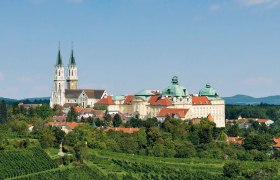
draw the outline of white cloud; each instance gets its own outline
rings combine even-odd
[[[265,5],[272,7],[270,6],[275,6],[279,4],[280,2],[280,0],[238,0],[238,1],[241,5],[250,6]]]

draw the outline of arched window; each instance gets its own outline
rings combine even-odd
[[[72,77],[73,75],[73,69],[72,71]]]
[[[59,71],[59,77],[60,75],[60,69]]]
[[[61,84],[59,82],[59,91],[61,88]]]

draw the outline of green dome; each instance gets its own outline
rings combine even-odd
[[[206,84],[206,86],[199,91],[199,96],[206,96],[213,97],[217,97],[218,95],[217,91],[213,88],[212,88],[210,84]]]
[[[153,90],[142,90],[138,92],[134,95],[139,96],[149,96],[156,95],[151,91]]]
[[[169,86],[164,89],[163,88],[162,95],[162,96],[166,96],[183,97],[188,96],[188,92],[186,88],[180,85],[179,84],[177,75],[176,77],[175,75],[172,79],[172,85]]]

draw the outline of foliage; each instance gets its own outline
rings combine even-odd
[[[0,103],[0,124],[6,123],[7,122],[8,114],[7,110],[6,103],[3,99]]]
[[[118,127],[122,124],[122,120],[119,114],[116,114],[113,118],[113,125],[114,127]]]
[[[71,107],[67,115],[67,122],[73,122],[77,121],[77,116],[78,116],[74,108],[75,107]]]
[[[50,158],[42,149],[39,148],[35,148],[31,150],[7,151],[5,151],[0,153],[0,179],[8,178],[17,176],[46,170],[51,169],[57,167],[54,163]]]

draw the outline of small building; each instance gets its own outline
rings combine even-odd
[[[54,127],[58,127],[59,128],[67,134],[70,132],[79,125],[84,123],[72,122],[48,122],[47,124],[50,126]]]
[[[242,138],[238,136],[239,137],[227,137],[227,143],[229,144],[234,143],[240,145],[244,144],[243,143],[243,139]]]

